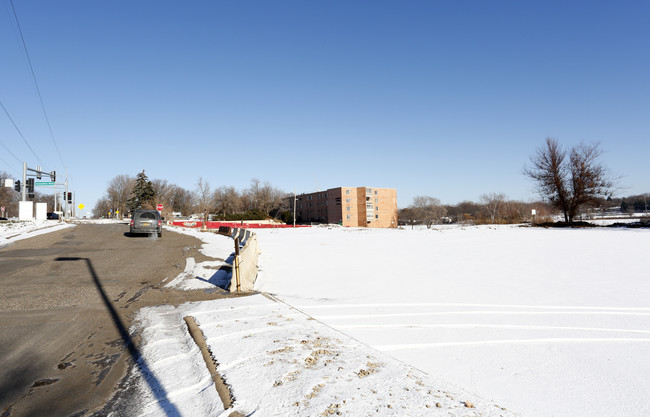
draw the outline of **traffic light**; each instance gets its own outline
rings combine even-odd
[[[28,193],[33,194],[34,192],[34,178],[28,178],[26,182],[27,187],[27,191]]]
[[[14,187],[15,191],[20,192],[21,190],[21,184],[20,180],[16,180],[15,183]]]
[[[51,173],[50,171],[50,177],[52,182],[56,182],[56,171],[52,171]]]
[[[72,203],[72,194],[73,193],[69,192],[68,191],[67,196],[68,203]]]

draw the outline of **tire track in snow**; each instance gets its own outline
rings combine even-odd
[[[336,309],[359,308],[382,308],[386,307],[390,308],[407,307],[476,307],[499,308],[536,309],[592,310],[607,311],[645,311],[650,312],[650,307],[612,307],[590,306],[555,306],[531,305],[486,304],[465,303],[368,303],[364,304],[333,304],[311,305],[294,305],[294,307],[301,309]]]
[[[341,314],[337,315],[317,314],[311,314],[316,318],[320,320],[342,320],[366,318],[412,317],[431,316],[462,315],[610,315],[633,316],[650,316],[650,311],[646,312],[612,311],[522,311],[472,310],[470,311],[419,312],[413,313],[380,313],[358,314]]]
[[[549,326],[525,325],[489,324],[352,324],[348,325],[337,325],[336,327],[340,329],[361,329],[365,328],[372,329],[401,328],[455,328],[466,329],[484,328],[507,329],[540,330],[555,330],[578,331],[608,332],[617,333],[629,333],[650,334],[650,330],[630,329],[607,328],[585,327]]]
[[[574,343],[650,343],[650,338],[646,339],[622,338],[541,338],[537,339],[520,339],[498,340],[489,340],[469,342],[445,342],[423,343],[406,344],[378,345],[372,346],[376,349],[385,352],[407,350],[424,349],[440,347],[480,346],[492,345],[515,344]]]
[[[381,337],[373,343],[373,347],[385,351],[400,351],[428,349],[444,346],[469,346],[542,343],[546,344],[563,343],[649,343],[650,338],[635,338],[630,336],[650,334],[650,326],[645,328],[646,317],[650,317],[650,308],[642,307],[555,306],[452,303],[367,303],[363,304],[336,304],[300,307],[311,314],[314,318],[342,331],[349,331],[354,336],[356,330],[376,331],[379,336],[385,329],[406,329],[438,339],[434,342],[422,343],[410,343],[402,338],[402,343],[392,344],[392,340]],[[628,326],[631,318],[635,318],[636,328],[614,327],[618,324]],[[566,323],[578,319],[587,325],[581,326],[571,326]],[[460,330],[454,333],[430,334],[436,330]],[[479,324],[467,319],[471,317],[480,317],[487,322]],[[523,324],[510,324],[506,322],[514,317],[522,320]],[[613,322],[615,326],[598,327],[605,320]],[[595,337],[591,333],[607,334],[611,337]],[[539,320],[545,321],[552,320],[553,324],[537,324]],[[448,323],[449,319],[460,323]],[[437,322],[444,317],[445,323]],[[394,319],[401,319],[397,324]]]

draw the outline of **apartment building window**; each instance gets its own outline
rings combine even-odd
[[[350,189],[346,190],[346,195],[349,195],[350,194],[350,190],[348,190]]]
[[[379,217],[379,216],[377,213],[375,216],[375,219],[378,219]]]
[[[376,205],[375,210],[377,210],[378,212],[379,207],[377,206]]]
[[[351,220],[351,215],[348,215],[346,216],[347,220]]]
[[[346,211],[351,211],[351,210],[350,206],[347,206],[346,209]]]
[[[371,210],[373,209],[373,205],[371,204],[367,204],[367,209]]]
[[[350,198],[346,198],[346,203],[350,203]]]
[[[375,195],[378,195],[378,191],[376,189],[374,192]]]
[[[378,198],[375,198],[375,203],[378,203]]]

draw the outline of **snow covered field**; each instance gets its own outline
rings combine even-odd
[[[650,416],[650,276],[646,262],[650,241],[650,230],[634,229],[536,229],[512,227],[453,227],[432,229],[380,230],[329,228],[259,230],[261,272],[255,288],[270,293],[332,327],[420,369],[526,416]]]

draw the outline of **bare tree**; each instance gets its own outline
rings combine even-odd
[[[109,182],[107,190],[107,199],[111,205],[110,210],[118,210],[121,218],[127,209],[127,204],[135,182],[135,178],[124,174],[122,174],[115,177],[111,180]]]
[[[268,214],[269,213],[282,207],[287,193],[274,187],[268,182],[261,183],[258,179],[255,178],[251,180],[251,185],[244,195],[249,205],[249,210],[258,210]]]
[[[213,195],[213,199],[215,206],[215,211],[222,216],[233,214],[242,211],[243,206],[240,193],[232,186],[227,187],[223,186],[216,189]]]
[[[193,193],[181,187],[174,185],[170,193],[170,206],[172,211],[181,213],[187,215],[191,212],[193,207],[194,199]]]
[[[413,226],[418,219],[418,217],[415,209],[411,207],[407,207],[407,208],[400,209],[398,215],[399,215],[399,219],[401,224],[409,224],[413,227]]]
[[[448,215],[455,219],[456,223],[472,223],[479,218],[482,207],[479,205],[471,201],[464,201],[452,206],[446,206]]]
[[[525,167],[522,173],[537,182],[539,193],[555,207],[562,210],[566,222],[572,222],[580,207],[594,202],[601,197],[611,195],[614,184],[606,168],[597,161],[602,154],[598,144],[589,145],[581,144],[571,149],[569,155],[570,160],[566,161],[567,151],[563,149],[556,139],[546,138],[546,147],[538,148],[535,154],[530,157],[531,167]]]
[[[102,218],[109,215],[107,214],[112,211],[112,206],[109,200],[105,197],[104,197],[97,201],[92,211],[93,217],[98,218]]]
[[[175,186],[167,182],[169,181],[162,179],[152,179],[152,186],[154,190],[156,198],[156,204],[163,204],[163,213],[169,214],[172,210],[172,195]]]
[[[205,182],[201,176],[197,182],[197,186],[194,193],[194,199],[196,204],[196,208],[198,212],[202,213],[207,213],[213,206],[212,195],[209,184],[206,180]]]
[[[480,196],[480,201],[491,220],[492,225],[493,224],[500,219],[500,212],[503,210],[506,203],[506,195],[502,193],[490,193],[488,194],[484,194]]]
[[[440,202],[437,198],[426,196],[415,196],[412,205],[408,207],[411,209],[413,214],[416,219],[426,224],[428,229],[433,224],[439,222],[447,214],[447,210]]]
[[[18,216],[18,202],[20,199],[20,193],[16,192],[13,188],[4,187],[4,180],[13,178],[6,172],[0,170],[0,206],[5,207],[4,217],[9,217]]]

